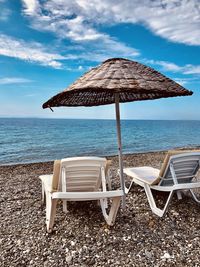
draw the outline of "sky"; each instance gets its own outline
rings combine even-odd
[[[41,105],[54,95],[66,88],[73,82],[91,68],[98,65],[106,59],[116,57],[124,57],[150,66],[194,92],[193,96],[143,101],[121,104],[121,119],[177,119],[200,120],[200,0],[80,0],[0,0],[0,117],[15,117],[80,118],[111,119],[115,118],[114,105],[103,106],[87,108],[83,107],[75,108],[55,108],[53,114],[49,109],[43,110]]]

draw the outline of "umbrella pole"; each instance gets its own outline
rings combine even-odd
[[[115,95],[115,102],[116,120],[117,131],[118,145],[118,151],[119,161],[120,175],[120,179],[121,187],[123,191],[124,196],[122,198],[122,207],[124,210],[125,206],[125,183],[123,173],[123,167],[122,150],[121,133],[120,116],[119,99],[119,95],[117,92]]]

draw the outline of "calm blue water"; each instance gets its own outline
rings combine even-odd
[[[115,124],[115,120],[79,120],[57,119],[14,119],[0,118],[0,164],[8,164],[32,162],[47,161],[70,156],[91,155],[105,156],[117,154],[117,141]],[[165,150],[177,147],[196,146],[200,146],[200,121],[162,121],[128,120],[121,121],[122,133],[123,153]]]

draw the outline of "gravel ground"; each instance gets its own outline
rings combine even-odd
[[[41,204],[41,186],[38,175],[52,173],[53,162],[46,163],[39,163],[0,167],[0,210],[1,214],[0,227],[0,266],[20,266],[42,266],[46,267],[57,266],[142,266],[200,266],[199,250],[200,244],[200,228],[199,219],[200,207],[187,196],[178,201],[175,196],[166,215],[162,219],[152,214],[143,189],[137,185],[133,186],[127,198],[125,212],[119,212],[114,226],[110,227],[106,225],[100,209],[95,202],[69,202],[69,214],[63,214],[61,205],[58,206],[54,229],[51,234],[46,234],[45,221],[45,209]],[[134,154],[124,156],[124,166],[136,166],[149,165],[160,168],[165,152]],[[117,157],[112,157],[112,171],[114,188],[118,186],[118,179],[116,175],[117,165]],[[157,192],[156,197],[160,202],[167,197]]]

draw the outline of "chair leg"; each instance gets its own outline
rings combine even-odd
[[[44,183],[42,181],[42,198],[41,201],[43,205],[45,201],[45,192]]]
[[[179,191],[176,192],[178,200],[181,200],[182,199],[182,195],[181,191],[177,190]]]
[[[63,211],[64,213],[68,213],[67,205],[67,201],[65,200],[63,200]]]
[[[110,173],[108,173],[106,179],[107,180],[108,190],[112,190],[111,180],[111,176]]]
[[[55,199],[52,199],[52,197],[50,193],[47,193],[46,198],[46,220],[47,232],[50,233],[51,233],[53,228],[55,216],[56,214],[56,209],[57,201],[59,200]]]
[[[107,214],[106,210],[106,206],[104,201],[102,198],[100,201],[102,212],[105,219],[108,225],[114,225],[117,213],[120,206],[120,203],[121,197],[116,197],[112,199],[112,203],[109,214]]]
[[[198,203],[200,203],[200,199],[198,199],[192,189],[189,189],[189,191],[191,194],[194,200]]]
[[[152,212],[159,216],[160,217],[162,217],[165,213],[167,209],[173,195],[174,191],[170,191],[168,198],[163,209],[158,208],[156,205],[151,189],[147,184],[144,184],[145,193],[146,193],[148,201],[150,205]]]

